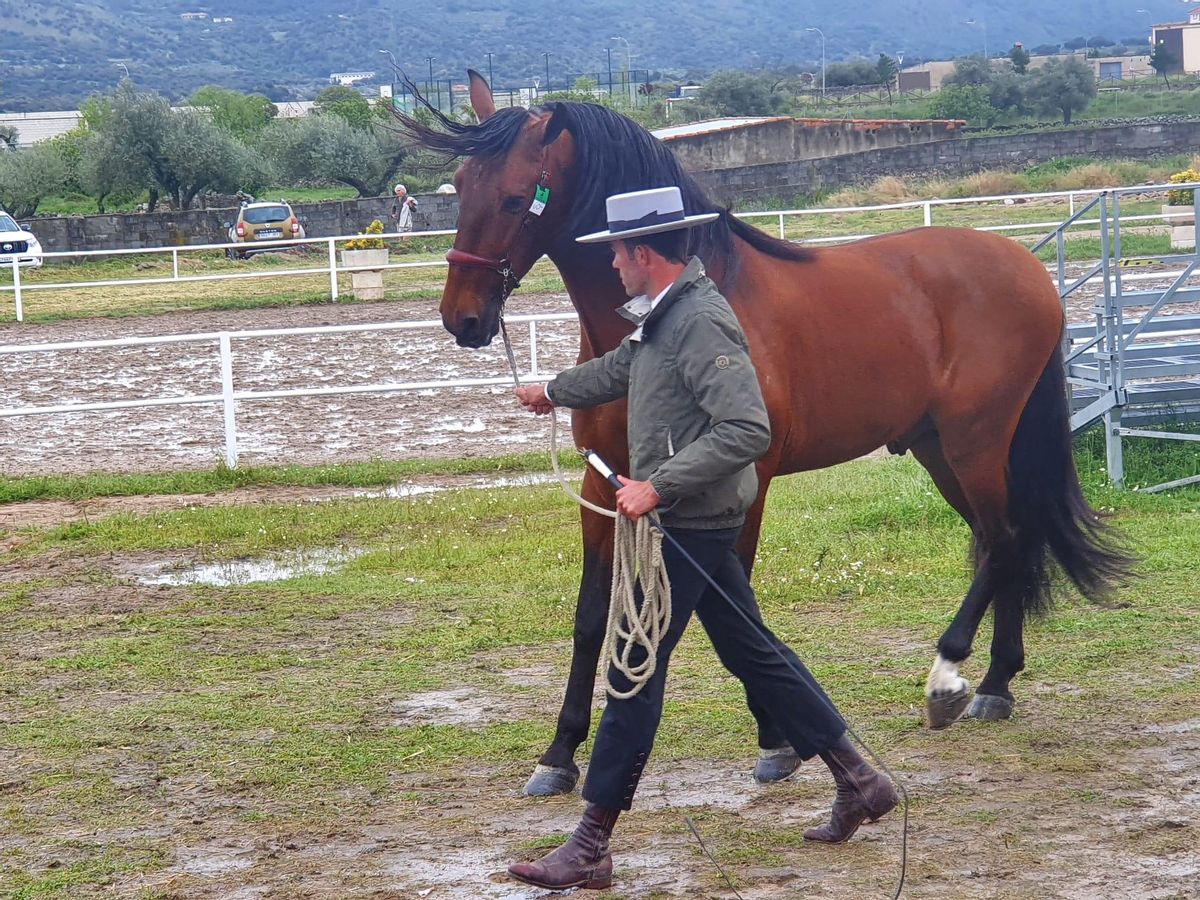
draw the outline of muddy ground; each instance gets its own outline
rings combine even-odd
[[[508,386],[239,402],[236,413],[239,464],[316,464],[376,458],[483,457],[547,447],[549,424],[517,409]],[[221,404],[0,418],[0,473],[14,475],[107,471],[152,471],[212,467],[223,456],[224,436]],[[508,376],[501,342],[479,351],[460,349],[442,328],[415,332],[373,332],[238,340],[234,345],[234,384],[239,391]],[[10,408],[159,396],[220,395],[220,372],[215,343],[0,355],[3,406]],[[138,319],[86,319],[33,327],[12,324],[0,327],[0,343],[37,343],[185,333],[438,319],[437,300],[161,315]],[[579,341],[575,323],[540,324],[539,366],[551,373],[573,363]],[[509,303],[511,313],[573,311],[566,294],[517,294]],[[1091,283],[1071,296],[1068,315],[1071,322],[1090,321],[1099,286]],[[528,368],[528,327],[518,325],[511,330],[522,369]]]
[[[116,866],[106,885],[68,889],[52,896],[243,900],[299,898],[374,898],[378,900],[533,900],[547,894],[508,882],[502,871],[511,860],[541,855],[533,840],[571,829],[581,808],[578,796],[535,801],[519,795],[530,766],[473,761],[450,775],[391,775],[386,790],[347,789],[302,809],[251,783],[226,782],[166,765],[189,745],[186,734],[164,734],[152,755],[127,746],[92,747],[73,773],[111,772],[125,811],[120,824],[97,827],[75,806],[24,804],[32,779],[53,783],[73,774],[47,770],[35,754],[0,749],[0,805],[14,827],[0,831],[0,859],[32,872],[66,871],[115,847],[126,859],[159,855],[144,871]],[[909,736],[888,760],[912,795],[906,896],[936,898],[1200,898],[1200,716],[1164,724],[1148,721],[1146,699],[1103,707],[1067,724],[1058,715],[1075,686],[1022,677],[1017,716],[1004,724],[961,723],[941,734],[919,730],[919,708],[898,713]],[[903,818],[895,813],[840,847],[802,846],[797,836],[827,810],[833,786],[820,763],[808,763],[788,784],[754,785],[744,760],[652,760],[633,811],[623,818],[614,842],[617,883],[607,899],[734,898],[687,830],[682,818],[691,815],[746,900],[890,896],[898,877]],[[245,403],[238,416],[243,461],[312,463],[376,457],[482,456],[546,446],[546,424],[515,409],[505,389]],[[1,471],[9,473],[188,468],[215,463],[222,443],[219,407],[0,420]],[[403,379],[504,374],[502,350],[463,351],[441,332],[415,336],[358,334],[331,339],[266,339],[245,344],[235,360],[238,386],[259,388]],[[6,405],[115,398],[133,392],[192,393],[218,390],[215,353],[173,346],[104,356],[94,351],[0,360]],[[147,555],[104,560],[48,556],[11,560],[0,568],[0,585],[47,582],[34,596],[36,613],[86,621],[90,637],[115,630],[127,615],[172,607],[184,588],[141,584],[138,576],[163,563],[187,563],[188,556]],[[569,645],[550,648],[558,664],[481,661],[521,692],[452,689],[408,696],[377,711],[391,725],[483,725],[515,718],[547,720],[558,707]],[[434,318],[434,308],[408,303],[173,315],[146,320],[77,321],[34,329],[0,328],[0,342],[67,340],[159,333]],[[265,488],[221,494],[40,503],[0,507],[0,553],[21,540],[13,531],[198,505],[308,503],[363,494],[339,488]],[[125,717],[161,698],[104,686],[66,668],[37,686],[59,709],[99,705]],[[386,613],[315,618],[287,649],[316,653],[347,638],[406,626],[400,605]],[[49,658],[68,653],[78,634],[42,629],[0,649],[11,658]],[[573,324],[552,329],[540,351],[547,370],[570,364],[576,348]],[[565,295],[521,297],[514,312],[567,310]],[[1021,735],[1023,752],[997,752],[994,729]],[[0,726],[20,724],[20,698],[7,697]],[[414,481],[416,488],[467,487],[468,478]],[[1093,298],[1083,293],[1072,302],[1071,320],[1086,319]],[[1195,680],[1197,648],[1171,677]]]
[[[536,900],[547,893],[509,882],[503,870],[512,860],[540,856],[529,842],[571,830],[581,809],[578,796],[532,800],[520,795],[527,766],[472,761],[450,775],[394,774],[383,792],[351,787],[304,807],[252,784],[222,784],[204,773],[169,768],[173,748],[186,749],[187,734],[165,733],[146,746],[99,746],[78,761],[78,773],[111,773],[122,798],[120,826],[91,828],[71,805],[23,806],[22,828],[0,837],[0,854],[36,871],[63,869],[108,847],[134,857],[152,846],[164,856],[148,872],[115,872],[106,887],[82,887],[54,896],[245,900],[341,899]],[[905,895],[913,898],[1162,900],[1200,897],[1200,717],[1160,725],[1145,721],[1135,703],[1097,710],[1068,726],[1057,718],[1074,686],[1021,678],[1019,714],[1004,724],[963,723],[946,732],[923,732],[917,709],[899,710],[895,723],[911,734],[887,759],[912,797]],[[805,846],[797,837],[827,811],[834,787],[820,763],[810,762],[787,784],[760,787],[749,779],[750,760],[709,760],[700,748],[695,758],[650,761],[634,811],[624,816],[614,840],[617,885],[604,897],[629,900],[706,899],[885,898],[896,887],[904,822],[900,811],[866,827],[847,846]],[[381,721],[402,727],[448,725],[473,727],[548,715],[556,708],[562,666],[493,659],[502,686],[495,690],[459,688],[408,695],[377,711]],[[152,613],[179,603],[182,588],[144,586],[138,578],[162,559],[137,555],[106,560],[36,559],[36,572],[12,562],[0,570],[0,584],[44,577],[59,581],[83,564],[93,582],[87,590],[66,586],[38,591],[37,611],[111,620],[133,611]],[[40,686],[65,713],[81,703],[131,715],[157,697],[123,691],[119,683],[97,692],[64,671]],[[317,654],[351,634],[402,628],[407,618],[400,604],[384,614],[313,619],[294,644]],[[0,798],[23,796],[30,779],[61,778],[28,754],[0,754]],[[46,659],[69,648],[74,636],[43,630],[10,652]],[[737,881],[737,896],[725,884],[685,827],[693,816],[710,849]],[[1020,737],[1027,750],[996,743],[996,730]],[[299,499],[289,490],[274,498],[257,491],[247,502]],[[1198,677],[1195,662],[1183,662],[1171,677]],[[96,583],[97,565],[110,573],[109,583]],[[750,851],[760,834],[769,851]]]

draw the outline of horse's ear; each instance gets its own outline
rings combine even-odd
[[[496,110],[490,86],[480,73],[472,69],[468,69],[470,102],[479,122],[481,123],[494,114]]]
[[[566,107],[560,103],[555,103],[546,125],[542,140],[543,146],[547,146],[554,142],[569,125],[569,114]]]

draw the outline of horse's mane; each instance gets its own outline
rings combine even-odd
[[[396,111],[400,126],[420,145],[443,154],[446,162],[468,156],[498,157],[506,153],[515,143],[531,112],[551,112],[565,117],[565,129],[573,135],[577,149],[578,195],[565,230],[564,240],[606,228],[605,199],[613,194],[672,185],[680,187],[687,215],[710,212],[717,208],[692,176],[686,172],[669,148],[636,122],[605,107],[586,102],[554,101],[532,110],[517,107],[501,109],[480,124],[465,124],[452,120],[425,103],[435,122],[431,125]],[[778,258],[803,261],[812,258],[809,250],[773,237],[733,216],[726,207],[715,222],[693,229],[690,249],[709,266],[718,266],[730,277],[737,267],[732,238],[739,237],[755,249]]]

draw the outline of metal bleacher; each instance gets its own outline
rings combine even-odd
[[[1125,476],[1122,439],[1129,437],[1200,441],[1200,434],[1166,430],[1175,424],[1200,421],[1200,284],[1190,283],[1200,263],[1197,251],[1146,258],[1123,258],[1121,251],[1121,197],[1130,194],[1145,194],[1145,188],[1104,191],[1034,247],[1035,251],[1054,243],[1057,249],[1057,282],[1065,307],[1070,296],[1088,284],[1101,289],[1093,304],[1091,322],[1069,324],[1063,341],[1071,394],[1072,428],[1077,433],[1099,420],[1103,422],[1109,479],[1120,486]],[[1067,278],[1064,245],[1069,230],[1084,221],[1090,230],[1099,225],[1101,260],[1076,279]],[[1143,489],[1150,492],[1199,481],[1198,476]],[[1154,272],[1129,275],[1127,267],[1154,265]],[[1194,192],[1194,211],[1200,214],[1200,192]],[[1130,285],[1155,282],[1150,289],[1130,289]],[[1099,218],[1082,219],[1091,212]]]

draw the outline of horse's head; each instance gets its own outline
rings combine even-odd
[[[453,250],[447,255],[450,266],[440,308],[443,324],[463,347],[487,346],[498,331],[501,308],[508,295],[539,258],[561,237],[570,206],[570,168],[573,152],[570,135],[564,132],[566,114],[562,107],[531,112],[519,108],[496,111],[487,83],[478,73],[470,71],[470,99],[480,124],[475,146],[453,178],[459,201],[458,228]],[[495,115],[498,120],[493,128],[485,129],[484,124]],[[492,132],[492,147],[485,144],[484,131]]]

